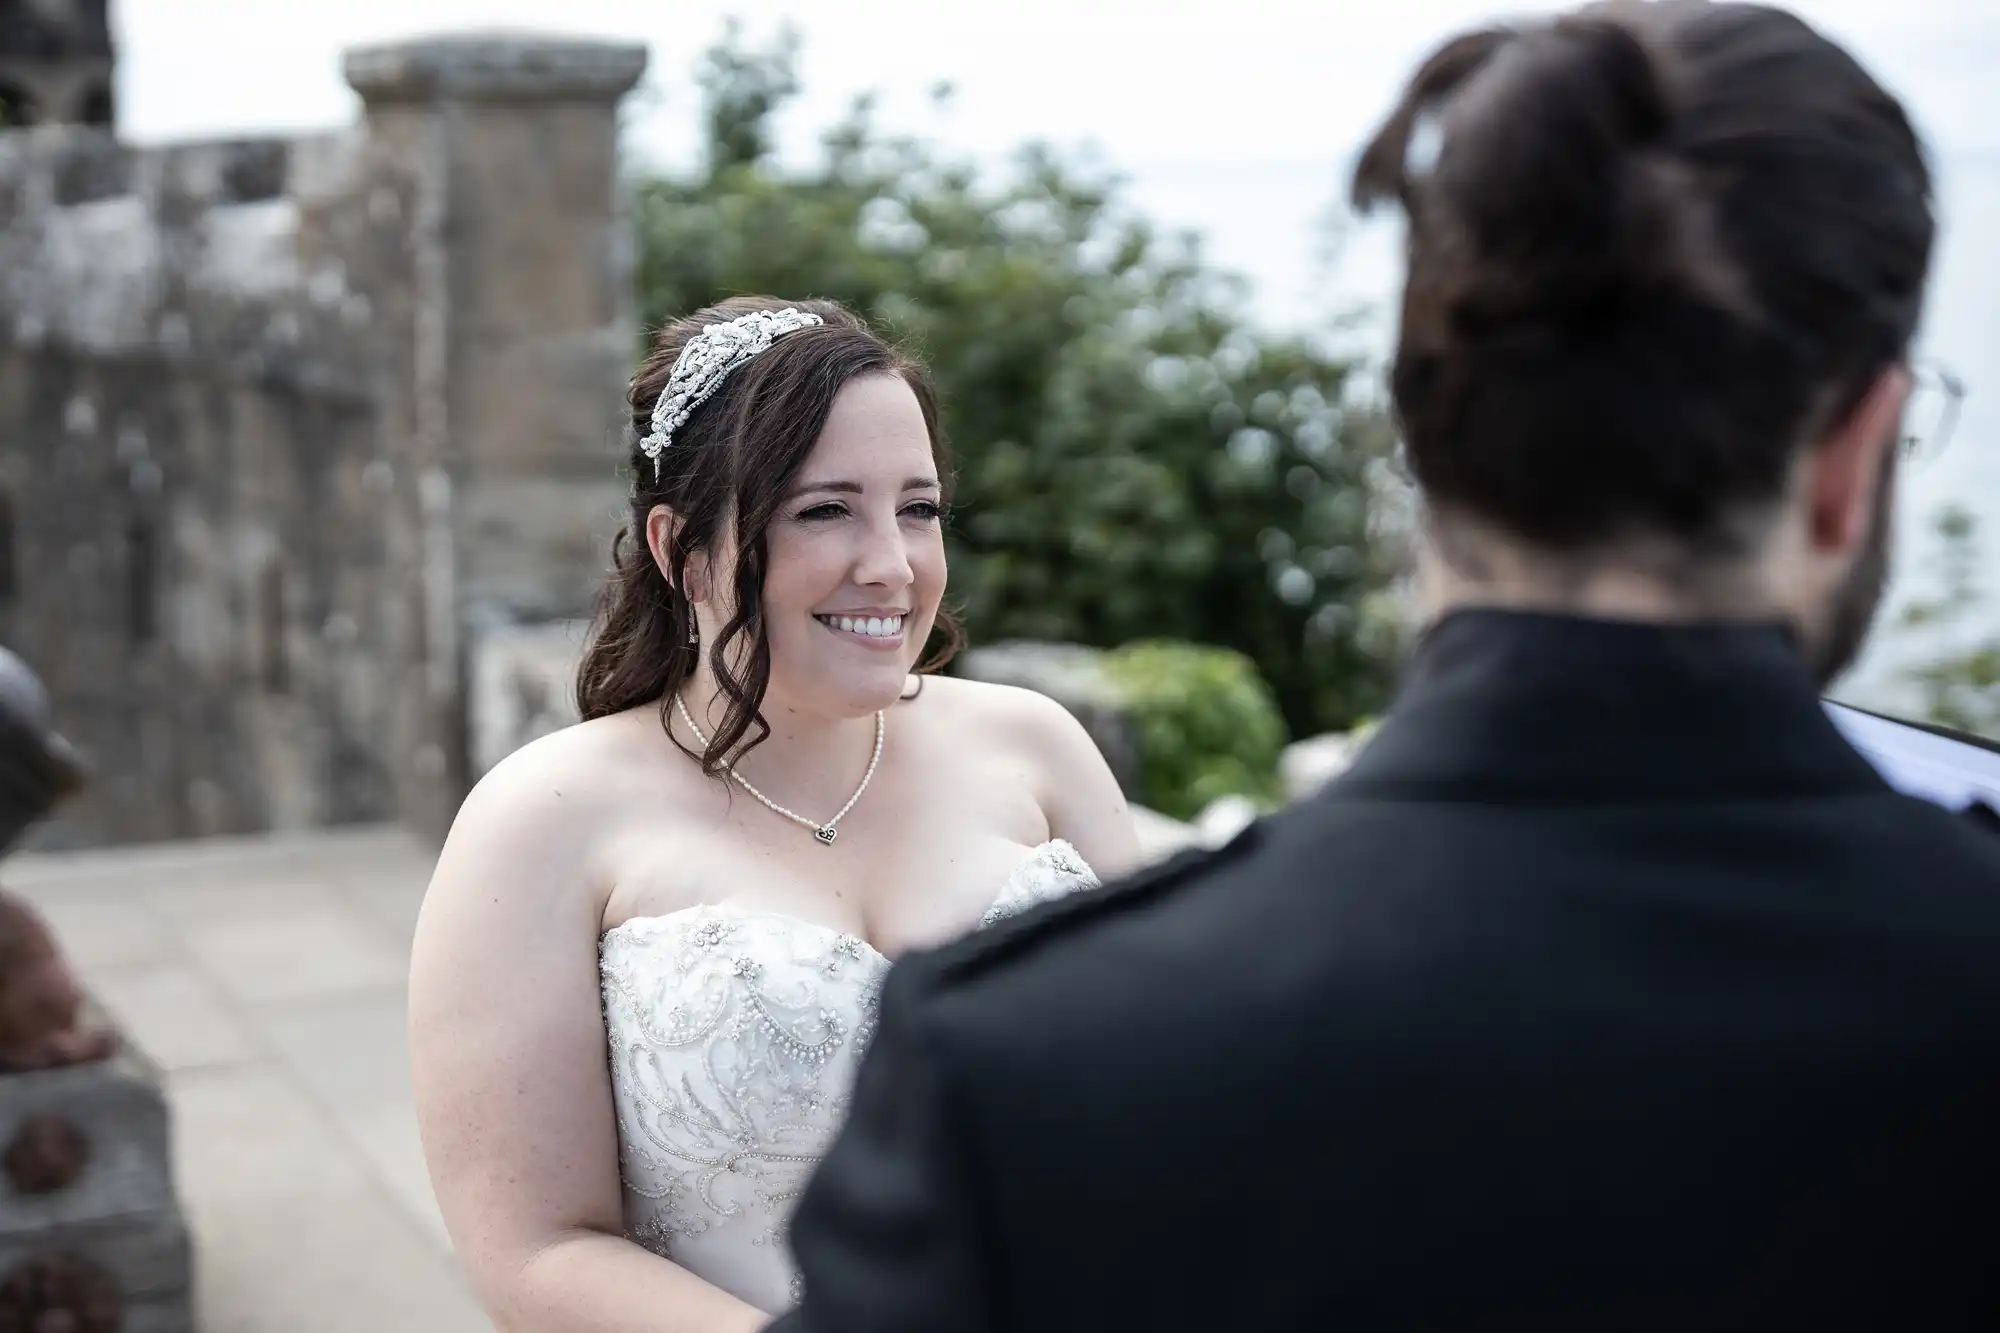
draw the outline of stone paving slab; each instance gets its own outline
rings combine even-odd
[[[405,1032],[405,981],[411,932],[433,859],[430,850],[399,829],[371,829],[19,858],[0,868],[0,880],[44,909],[88,987],[128,1035],[163,1070],[172,1113],[178,1190],[194,1239],[199,1318],[204,1333],[489,1333],[451,1253],[425,1174],[410,1097]]]
[[[253,1030],[227,996],[203,971],[185,962],[171,961],[124,967],[86,966],[85,973],[94,995],[124,1033],[162,1069],[170,1073],[209,1066],[248,1063],[264,1058]]]
[[[418,1223],[331,1118],[292,1081],[266,1063],[190,1071],[174,1077],[175,1148],[184,1206],[195,1234],[198,1309],[203,1333],[487,1333],[491,1329],[442,1245],[438,1230]]]

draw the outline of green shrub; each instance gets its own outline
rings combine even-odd
[[[1119,693],[1137,740],[1144,802],[1174,818],[1190,819],[1218,797],[1241,794],[1269,808],[1281,798],[1277,763],[1287,739],[1286,727],[1272,692],[1248,657],[1231,650],[1168,640],[1147,640],[1126,645],[1106,654],[1106,672]]]

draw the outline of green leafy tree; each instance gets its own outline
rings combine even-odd
[[[2000,738],[2000,635],[1991,635],[1906,672],[1907,679],[1919,689],[1929,721],[1957,729]],[[1953,504],[1941,510],[1934,521],[1934,566],[1939,578],[1940,594],[1906,607],[1900,618],[1901,627],[1947,633],[1986,606],[1985,591],[1980,585],[1981,551],[1975,518],[1964,506]]]
[[[1356,395],[1356,369],[1303,338],[1267,336],[1244,318],[1240,282],[1205,265],[1193,239],[1165,235],[1120,205],[1118,179],[1071,165],[1045,146],[1027,145],[997,182],[917,139],[882,133],[865,98],[824,135],[816,163],[789,170],[772,157],[771,118],[797,90],[794,42],[747,50],[733,31],[701,64],[708,147],[696,169],[636,182],[642,310],[649,327],[737,292],[826,297],[848,304],[923,356],[935,372],[959,462],[957,513],[949,534],[954,594],[976,642],[1032,637],[1110,646],[1145,637],[1191,640],[1237,649],[1258,664],[1296,734],[1340,727],[1381,707],[1400,642],[1386,584],[1397,543],[1371,527],[1392,441],[1383,414]]]

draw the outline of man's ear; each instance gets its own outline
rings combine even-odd
[[[1808,468],[1809,534],[1813,549],[1828,552],[1849,550],[1865,538],[1875,506],[1875,489],[1885,481],[1885,454],[1899,447],[1903,413],[1914,382],[1908,368],[1899,365],[1883,370],[1859,401],[1824,434],[1811,455]]]
[[[651,557],[664,578],[673,583],[671,552],[682,523],[679,518],[667,505],[656,505],[648,513],[645,525],[645,538]],[[687,586],[679,590],[695,603],[706,598],[706,562],[700,551],[689,554],[683,570],[683,580]]]

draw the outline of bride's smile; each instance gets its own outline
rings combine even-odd
[[[873,651],[893,651],[901,648],[905,642],[904,629],[906,612],[875,608],[848,612],[819,614],[814,618],[833,632],[854,640]]]

